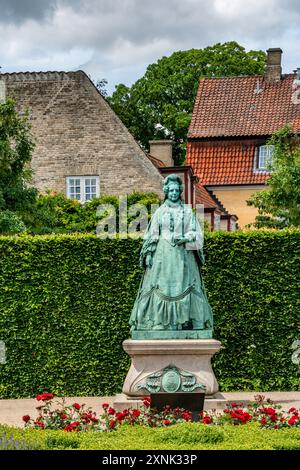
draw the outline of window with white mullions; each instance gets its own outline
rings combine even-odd
[[[67,193],[67,197],[72,198],[70,199],[75,199],[83,203],[92,199],[99,196],[100,192],[99,187],[99,176],[71,176],[66,178]]]
[[[268,171],[268,165],[272,163],[272,159],[274,151],[274,145],[262,145],[258,147],[257,146],[256,157],[256,162],[255,169],[258,170],[264,171]]]
[[[78,178],[70,178],[69,181],[69,196],[71,199],[75,199],[80,200],[80,192],[81,194],[80,187],[80,179]]]
[[[85,181],[85,201],[90,200],[95,197],[96,197],[97,191],[97,182],[96,178],[86,178]]]

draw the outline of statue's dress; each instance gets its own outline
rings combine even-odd
[[[131,330],[176,330],[186,328],[189,321],[189,329],[211,329],[213,324],[211,307],[208,302],[200,271],[200,267],[203,261],[202,247],[203,243],[203,237],[201,229],[196,217],[190,207],[180,202],[176,204],[166,200],[155,213],[150,222],[146,231],[140,257],[141,264],[145,269],[136,300],[130,318]],[[189,242],[178,246],[174,243],[174,239],[182,237],[188,238]],[[145,266],[146,255],[152,253],[153,264],[151,268]]]

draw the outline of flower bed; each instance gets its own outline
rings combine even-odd
[[[102,431],[106,432],[115,430],[119,427],[124,425],[150,427],[154,428],[165,427],[180,423],[192,421],[192,412],[181,408],[172,408],[168,405],[161,411],[151,408],[150,397],[144,397],[143,404],[139,409],[128,409],[118,412],[106,403],[102,405],[102,411],[99,415],[90,408],[86,408],[85,404],[74,403],[73,405],[66,405],[65,400],[57,401],[55,408],[54,395],[50,393],[44,393],[36,397],[37,401],[42,402],[36,407],[39,414],[34,420],[28,415],[24,415],[23,419],[26,428],[61,430],[68,432],[93,431]],[[229,403],[222,413],[216,411],[199,413],[199,420],[203,425],[222,426],[227,424],[236,425],[244,425],[251,422],[257,422],[264,429],[300,428],[300,409],[291,408],[288,412],[282,411],[281,406],[275,404],[269,400],[265,400],[264,396],[257,395],[254,402],[244,407],[242,403]]]

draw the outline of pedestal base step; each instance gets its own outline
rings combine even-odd
[[[123,393],[116,395],[113,403],[113,407],[116,411],[120,412],[124,410],[124,409],[135,408],[139,409],[143,404],[143,400],[139,397],[129,397]],[[214,409],[218,410],[222,410],[226,408],[226,404],[230,402],[230,400],[226,400],[224,396],[220,393],[216,393],[216,394],[209,397],[206,396],[204,402],[204,410],[210,410]]]
[[[158,340],[167,339],[167,340],[174,339],[172,340],[179,339],[212,339],[213,332],[211,328],[206,330],[166,330],[168,331],[162,330],[138,330],[132,332],[132,340]]]

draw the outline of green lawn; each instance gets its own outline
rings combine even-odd
[[[183,423],[169,427],[153,429],[139,426],[124,426],[115,431],[106,433],[102,432],[93,432],[69,433],[62,431],[42,431],[30,429],[25,430],[0,425],[0,450],[7,447],[6,440],[12,436],[14,440],[20,442],[22,448],[52,449],[112,450],[195,450],[252,449],[264,450],[300,450],[300,428],[295,428],[280,430],[262,430],[257,423],[236,426],[232,425],[217,426],[194,423]],[[13,447],[12,439],[7,446]]]

